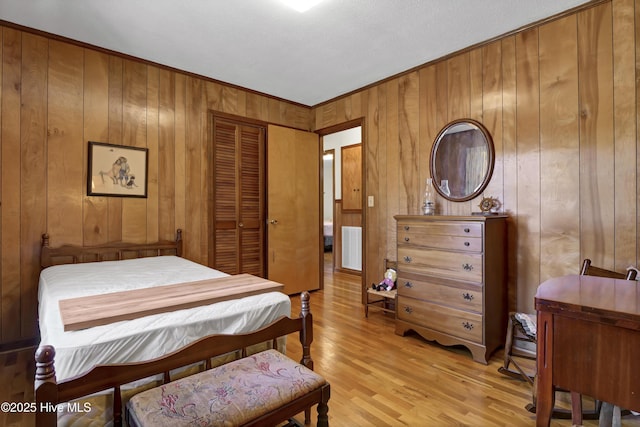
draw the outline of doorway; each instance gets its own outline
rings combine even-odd
[[[362,129],[360,121],[347,123],[342,126],[319,131],[322,138],[323,155],[323,187],[324,201],[323,234],[325,255],[323,271],[327,271],[330,263],[332,272],[340,272],[364,278],[363,271],[364,238],[363,227],[364,222],[362,204],[364,196],[363,182]]]

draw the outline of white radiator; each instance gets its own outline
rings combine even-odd
[[[342,267],[344,268],[361,271],[362,267],[362,227],[346,226],[342,226]]]

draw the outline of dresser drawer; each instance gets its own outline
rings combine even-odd
[[[437,248],[441,249],[478,252],[482,252],[482,238],[462,236],[452,236],[432,235],[422,234],[422,235],[407,233],[403,233],[398,236],[398,244]]]
[[[483,310],[482,288],[461,288],[433,283],[427,280],[418,280],[411,278],[406,278],[399,275],[397,281],[398,291],[398,295],[426,301],[468,311],[473,311],[481,314]]]
[[[482,343],[483,333],[483,319],[481,315],[431,303],[417,300],[399,295],[397,313],[398,319],[435,330],[467,340],[478,343]]]
[[[472,237],[481,238],[483,233],[483,224],[479,223],[465,222],[433,222],[431,223],[422,223],[418,224],[406,223],[398,223],[398,236],[402,233],[418,236],[434,236],[436,235],[451,236]]]
[[[477,283],[482,283],[483,279],[483,256],[481,253],[461,252],[450,252],[441,250],[424,248],[416,248],[404,246],[398,246],[398,267],[400,271],[417,273],[424,275],[429,275]]]

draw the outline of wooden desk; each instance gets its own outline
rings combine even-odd
[[[555,388],[561,388],[593,397],[599,400],[613,403],[626,409],[640,411],[640,285],[634,281],[585,276],[571,275],[548,280],[540,285],[535,296],[535,305],[537,312],[537,366],[538,374],[536,426],[549,426],[555,395]],[[574,413],[574,424],[577,418],[582,416]]]

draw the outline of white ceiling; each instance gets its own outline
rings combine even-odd
[[[278,0],[0,0],[0,19],[62,36],[306,105],[312,106],[470,46],[493,38],[585,3],[591,0],[326,0],[303,14],[288,8]]]

